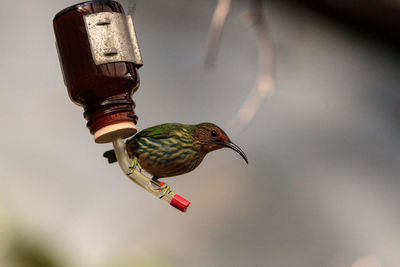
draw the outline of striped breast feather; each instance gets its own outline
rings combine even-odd
[[[139,138],[137,141],[137,147],[136,154],[139,158],[139,161],[141,165],[146,171],[155,176],[162,177],[169,177],[185,173],[194,169],[201,161],[203,157],[202,153],[195,149],[191,140],[187,138],[182,138],[182,136],[174,136],[174,137],[163,139],[156,139],[147,137],[145,138]]]
[[[186,153],[189,151],[193,153],[194,148],[191,141],[189,139],[185,139],[178,137],[174,137],[172,138],[163,139],[145,138],[141,138],[137,140],[138,147],[137,148],[137,154],[146,153],[153,154],[159,156],[166,156],[173,157],[178,156],[175,154]]]

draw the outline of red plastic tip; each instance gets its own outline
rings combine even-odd
[[[174,207],[183,212],[186,212],[187,209],[190,204],[190,201],[184,198],[179,195],[176,194],[172,200],[171,199],[170,205]],[[161,182],[160,181],[160,186],[162,186],[166,184],[167,183]]]
[[[186,211],[191,202],[184,198],[179,195],[176,194],[170,203],[170,205],[174,207],[183,212],[187,212]]]

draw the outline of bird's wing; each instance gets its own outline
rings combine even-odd
[[[190,127],[190,126],[177,123],[169,123],[165,124],[159,125],[145,129],[140,132],[133,137],[135,139],[144,137],[148,137],[156,139],[161,139],[170,138],[174,136],[178,135],[179,131],[184,127],[186,128]]]

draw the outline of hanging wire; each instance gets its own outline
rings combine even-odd
[[[257,34],[258,50],[259,57],[258,58],[259,65],[257,78],[254,87],[249,93],[246,99],[228,124],[236,129],[241,129],[248,125],[253,119],[264,101],[274,93],[274,53],[273,42],[268,28],[267,21],[264,15],[264,9],[263,0],[249,0],[250,4],[249,10],[246,14],[247,21],[253,26]],[[224,24],[229,13],[231,5],[231,0],[219,0],[215,9],[209,32],[205,60],[205,68],[209,68],[215,65],[220,40]]]

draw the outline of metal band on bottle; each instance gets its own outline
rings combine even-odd
[[[83,16],[89,40],[93,59],[96,65],[118,62],[130,62],[135,64],[137,68],[141,67],[143,63],[133,23],[131,16],[115,12],[101,12]]]

